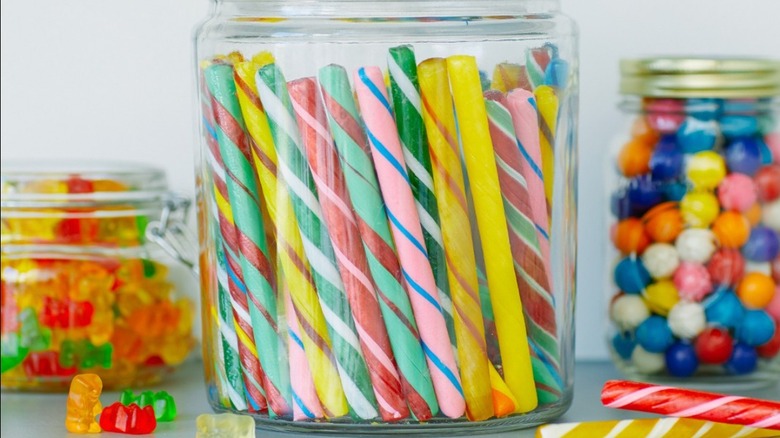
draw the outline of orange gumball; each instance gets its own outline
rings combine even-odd
[[[644,215],[643,219],[645,223],[645,230],[652,240],[656,242],[667,243],[672,243],[684,228],[684,221],[676,203],[672,202],[665,202],[654,207]]]
[[[649,166],[650,160],[653,150],[652,143],[647,142],[642,139],[633,139],[624,145],[618,156],[618,167],[623,175],[630,178],[649,172]]]
[[[761,207],[759,203],[754,203],[748,210],[744,212],[745,217],[747,218],[751,226],[755,226],[761,221],[762,215],[762,211]]]
[[[648,144],[656,144],[660,138],[660,133],[652,128],[648,122],[646,117],[641,116],[636,118],[632,126],[631,131],[632,136],[636,139],[644,142]]]
[[[774,296],[775,283],[772,278],[762,273],[754,272],[750,272],[745,275],[739,285],[737,290],[737,294],[742,302],[747,308],[758,309],[766,307],[772,300]]]
[[[750,234],[750,223],[747,218],[738,212],[734,211],[727,211],[720,214],[712,224],[712,230],[715,234],[720,242],[721,246],[728,248],[739,248],[747,242]]]
[[[627,254],[633,253],[637,254],[641,254],[650,243],[650,239],[646,232],[642,221],[636,218],[628,218],[618,223],[614,230],[613,241],[615,245],[622,253]]]

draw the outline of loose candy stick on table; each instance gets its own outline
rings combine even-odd
[[[552,198],[555,175],[554,160],[554,148],[556,140],[556,135],[559,101],[554,89],[551,86],[544,85],[534,88],[534,95],[536,99],[538,114],[539,112],[539,124],[540,140],[542,160],[542,168],[548,212],[550,212],[550,222],[552,219]]]
[[[442,231],[452,298],[455,311],[455,332],[457,340],[461,375],[469,420],[480,421],[500,414],[499,410],[494,411],[490,372],[491,365],[488,359],[483,317],[480,302],[478,277],[460,157],[445,60],[440,58],[424,60],[418,67],[419,80],[422,98],[423,116],[427,129],[433,173],[433,183],[442,220]],[[499,395],[497,408],[509,404]]]
[[[472,190],[477,221],[483,248],[487,276],[494,313],[505,378],[508,385],[518,400],[521,413],[531,411],[538,405],[525,326],[522,303],[515,277],[507,226],[500,225],[506,216],[503,204],[485,107],[475,57],[460,55],[447,58],[447,65],[462,142],[464,159]]]
[[[401,377],[401,384],[409,407],[417,420],[424,421],[439,413],[439,408],[421,345],[416,323],[409,299],[402,285],[401,271],[392,238],[367,140],[360,121],[347,74],[343,67],[330,65],[320,69],[319,76],[323,99],[357,221],[370,271],[373,278],[382,314]]]
[[[433,186],[431,162],[425,127],[423,123],[416,59],[411,46],[399,46],[390,49],[388,56],[388,67],[390,83],[390,90],[397,127],[403,150],[403,154],[406,161],[409,179],[423,230],[425,244],[438,290],[439,297],[453,350],[457,352],[453,315],[452,300],[449,290],[448,277],[438,210]]]
[[[286,230],[282,223],[293,217],[297,219],[302,246],[290,248],[284,252],[292,257],[291,251],[300,256],[302,248],[311,263],[311,275],[319,291],[319,297],[310,283],[312,278],[307,278],[308,285],[289,285],[291,296],[301,327],[305,349],[316,388],[326,416],[330,418],[346,415],[349,410],[339,374],[337,360],[332,349],[326,321],[321,305],[334,317],[339,314],[328,307],[327,298],[343,295],[343,287],[335,263],[335,257],[321,219],[322,215],[315,191],[314,183],[307,165],[286,82],[277,65],[269,64],[259,69],[256,79],[257,89],[267,115],[279,163],[278,169],[283,178],[292,202],[292,209],[279,218],[278,226]],[[295,229],[284,232],[290,246],[294,244]],[[352,336],[344,332],[343,336]],[[343,305],[348,306],[345,299]]]
[[[541,426],[537,429],[536,438],[586,438],[601,437],[624,438],[646,437],[661,438],[742,438],[777,437],[777,432],[766,429],[759,429],[736,425],[729,425],[691,419],[665,418],[658,419],[642,419],[550,424]]]
[[[455,418],[462,416],[465,411],[465,401],[458,371],[439,300],[435,281],[424,244],[424,239],[411,188],[403,154],[386,91],[383,84],[381,70],[377,67],[364,67],[355,72],[356,90],[363,120],[364,120],[378,179],[397,248],[402,272],[418,326],[437,398],[442,412],[448,417]]]
[[[503,92],[507,92],[517,88],[522,88],[530,91],[532,88],[527,75],[525,66],[511,63],[499,63],[494,69],[491,88]]]
[[[290,297],[289,291],[285,285],[283,293],[287,309],[286,316],[288,325],[290,377],[292,387],[293,415],[294,420],[304,420],[319,419],[324,417],[322,406],[319,400],[305,353],[299,322]]]
[[[388,337],[382,322],[382,318],[354,214],[336,149],[328,127],[328,120],[315,78],[303,78],[288,83],[307,154],[306,154],[320,197],[324,220],[333,244],[339,269],[352,310],[352,315],[358,330],[359,345],[356,351],[363,351],[371,377],[370,381],[364,364],[363,372],[368,397],[374,401],[371,382],[377,398],[380,402],[379,408],[385,421],[395,421],[408,417],[409,411],[404,399],[399,376],[396,369]]]
[[[601,400],[606,407],[639,411],[678,417],[692,418],[723,423],[744,425],[750,427],[780,430],[780,402],[764,400],[699,391],[630,381],[612,380],[606,382],[602,389]]]

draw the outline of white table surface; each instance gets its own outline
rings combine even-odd
[[[85,437],[65,432],[64,424],[66,394],[13,393],[3,391],[1,404],[1,434],[3,438],[50,437]],[[206,401],[206,392],[202,377],[202,364],[196,360],[187,364],[166,383],[158,386],[157,390],[164,389],[173,395],[177,403],[178,417],[173,423],[160,423],[154,434],[155,438],[184,437],[193,438],[195,434],[195,418],[202,413],[212,413]],[[603,408],[599,400],[600,390],[605,380],[622,377],[610,362],[583,362],[577,364],[575,374],[575,394],[572,406],[557,422],[637,418],[652,416],[639,413]],[[735,393],[752,397],[775,400],[780,400],[780,384],[772,387]],[[526,430],[489,435],[498,438],[519,438],[534,437],[535,428]],[[286,434],[258,430],[257,437],[282,438],[304,437],[306,435]],[[100,399],[105,406],[118,400],[118,392],[104,392]],[[102,433],[101,437],[128,437],[129,435]]]

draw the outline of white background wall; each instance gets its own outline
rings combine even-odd
[[[192,194],[194,137],[192,84],[191,29],[207,13],[208,3],[204,0],[3,0],[0,4],[1,101],[0,142],[3,160],[14,158],[90,158],[153,161],[165,166],[174,189]],[[605,234],[605,190],[602,184],[603,157],[620,116],[615,108],[619,58],[655,54],[703,54],[780,56],[780,0],[562,0],[564,11],[578,20],[581,30],[580,207],[579,286],[577,317],[577,353],[580,358],[606,358],[602,333],[605,317],[604,266]]]

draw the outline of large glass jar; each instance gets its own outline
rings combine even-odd
[[[215,1],[211,16],[196,30],[196,45],[202,138],[199,150],[199,210],[206,380],[213,409],[251,414],[262,428],[355,433],[500,430],[531,426],[557,418],[572,400],[573,314],[576,232],[576,172],[577,50],[575,25],[558,11],[558,1]]]
[[[780,92],[780,61],[753,59],[657,59],[626,60],[622,64],[622,107],[628,118],[610,162],[611,227],[610,276],[613,280],[610,304],[611,325],[609,339],[616,365],[632,378],[692,386],[744,386],[763,385],[780,379],[780,209],[780,143],[777,124]]]
[[[56,391],[67,390],[75,373],[98,373],[107,388],[119,388],[156,383],[185,360],[194,346],[193,330],[194,306],[188,295],[196,285],[187,269],[167,256],[158,245],[147,240],[147,231],[159,229],[161,214],[167,210],[166,221],[173,215],[165,205],[176,204],[168,194],[164,173],[158,169],[124,164],[96,163],[51,164],[2,162],[2,223],[2,267],[0,271],[2,292],[2,389]]]

